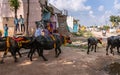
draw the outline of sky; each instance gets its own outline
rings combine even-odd
[[[110,21],[108,20],[111,18],[108,18],[112,15],[120,16],[120,0],[48,0],[49,2],[50,3],[54,5],[56,7],[61,10],[65,9],[68,10],[68,15],[80,20],[80,24],[82,25],[89,26],[97,25],[98,26],[104,25],[108,24],[106,25],[111,25]]]

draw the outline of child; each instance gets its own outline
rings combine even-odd
[[[4,37],[7,37],[8,35],[8,28],[7,24],[5,24],[4,29]]]

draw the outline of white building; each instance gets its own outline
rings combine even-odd
[[[73,32],[73,28],[74,24],[73,21],[74,23],[74,18],[71,16],[67,16],[67,24],[70,31],[71,32]]]

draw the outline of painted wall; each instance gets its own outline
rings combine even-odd
[[[78,24],[74,24],[73,28],[73,32],[78,32],[78,27],[79,29]]]

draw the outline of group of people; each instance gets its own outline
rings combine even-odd
[[[53,41],[54,39],[53,35],[51,35],[53,32],[53,26],[49,21],[45,27],[45,29],[41,29],[38,24],[37,26],[36,24],[36,29],[34,35],[36,37],[42,35],[43,32],[44,34],[44,36],[48,36],[48,35],[52,37]],[[21,32],[25,32],[24,18],[23,18],[21,14],[19,20],[16,15],[14,19],[15,31],[15,32],[19,31],[20,33],[20,29],[19,25],[21,25]],[[7,37],[8,35],[8,25],[6,23],[4,26],[4,37]]]
[[[21,25],[21,32],[25,32],[25,31],[24,18],[22,16],[21,14],[19,20],[16,15],[14,21],[15,26],[15,30],[16,32],[19,31],[20,33],[20,29],[19,24]]]
[[[46,24],[45,29],[41,29],[38,24],[37,26],[36,24],[36,29],[34,35],[36,37],[40,36],[40,34],[41,36],[43,31],[45,37],[46,36],[47,36],[53,33],[53,27],[51,23],[47,23],[47,26]]]
[[[19,20],[16,15],[14,19],[15,31],[15,32],[19,31],[20,33],[20,29],[19,24],[21,25],[21,32],[23,32],[24,34],[25,30],[24,19],[21,14]],[[4,37],[7,37],[8,35],[8,24],[5,24],[4,27]],[[1,34],[3,33],[1,32],[0,32]]]

